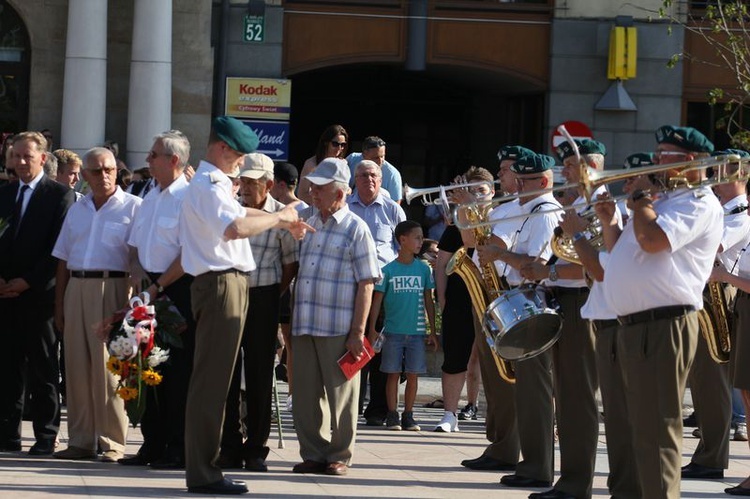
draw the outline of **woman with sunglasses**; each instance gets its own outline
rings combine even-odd
[[[349,135],[343,126],[335,124],[326,128],[319,139],[315,155],[306,160],[301,171],[298,185],[297,196],[308,204],[312,204],[310,192],[310,182],[306,179],[306,175],[312,173],[320,162],[324,159],[331,157],[343,159],[347,157]]]

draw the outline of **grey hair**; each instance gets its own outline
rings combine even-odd
[[[188,164],[191,150],[191,147],[189,141],[184,133],[178,130],[169,130],[158,134],[154,138],[155,141],[161,141],[166,153],[176,155],[179,161],[179,165],[182,169]]]
[[[584,154],[583,157],[586,162],[594,163],[596,170],[604,170],[604,155],[597,153],[593,153],[591,154]]]
[[[84,169],[88,169],[89,162],[90,160],[104,156],[111,160],[111,164],[116,167],[116,160],[114,155],[111,150],[104,147],[98,146],[99,147],[94,147],[88,150],[84,154],[82,158],[83,166]]]
[[[354,172],[355,176],[359,174],[361,170],[367,167],[374,167],[382,178],[382,167],[373,161],[369,160],[361,160],[356,166]]]
[[[49,177],[53,178],[57,176],[58,166],[58,160],[56,156],[51,153],[47,153],[45,164],[43,166],[43,170],[45,174]]]
[[[351,191],[348,183],[336,181],[332,182],[338,191],[339,190],[343,192],[345,196],[349,194]]]

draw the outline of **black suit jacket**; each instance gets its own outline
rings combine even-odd
[[[57,260],[51,255],[68,209],[75,201],[74,191],[68,187],[58,183],[44,175],[32,193],[16,236],[14,237],[15,223],[11,220],[20,183],[16,181],[0,187],[0,218],[12,221],[0,239],[0,276],[7,281],[14,278],[23,278],[30,286],[30,292],[36,295],[54,295],[46,292],[53,289]]]

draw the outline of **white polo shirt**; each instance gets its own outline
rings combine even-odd
[[[492,228],[492,234],[501,239],[509,249],[511,242],[511,236],[520,226],[523,220],[515,217],[521,214],[521,206],[518,198],[499,205],[490,212],[488,218],[495,223]],[[502,261],[498,260],[493,262],[496,268],[498,276],[504,275],[506,263]],[[474,251],[473,259],[479,268],[482,268],[478,261],[478,253]]]
[[[604,291],[606,299],[615,314],[621,316],[659,307],[678,305],[691,305],[697,309],[703,306],[702,291],[710,274],[723,231],[723,211],[718,200],[707,187],[693,190],[683,189],[667,193],[653,203],[658,214],[657,223],[669,240],[670,248],[656,253],[645,253],[636,240],[632,222],[627,224],[614,247],[605,272]]]
[[[561,212],[561,206],[552,193],[547,193],[531,200],[519,206],[519,215],[529,215],[534,211],[535,215],[520,219],[520,223],[515,231],[502,238],[509,237],[508,249],[515,253],[528,255],[546,261],[552,256],[552,252],[550,243],[554,230],[558,225]],[[510,285],[517,286],[523,281],[519,271],[509,265],[504,265],[505,276]]]
[[[580,309],[580,314],[583,319],[594,320],[610,320],[618,318],[607,302],[604,287],[604,281],[598,281],[594,280],[590,290],[589,296],[586,302]],[[602,267],[606,269],[610,254],[603,251],[599,253],[599,261]]]
[[[748,205],[746,196],[743,194],[732,199],[723,205],[724,213],[724,227],[721,245],[725,250],[717,255],[717,257],[727,270],[736,275],[737,275],[737,262],[744,249],[750,242],[750,218],[748,210],[746,209],[737,213],[731,213],[734,210]]]
[[[166,271],[175,259],[180,255],[179,220],[183,200],[189,185],[184,175],[180,175],[164,190],[157,186],[151,189],[145,197],[135,218],[128,244],[136,248],[141,265],[146,272],[161,273]]]
[[[127,243],[132,227],[132,222],[142,200],[136,196],[126,193],[117,187],[115,192],[100,209],[96,210],[91,192],[70,207],[52,253],[54,257],[66,261],[68,270],[86,270],[129,271],[129,248]]]
[[[249,241],[245,238],[232,240],[224,239],[224,233],[229,224],[238,218],[246,217],[246,211],[231,194],[232,180],[214,165],[202,160],[195,174],[191,180],[183,201],[179,224],[179,230],[182,247],[182,265],[185,272],[195,276],[211,271],[219,271],[231,269],[247,272],[254,270],[255,266]]]

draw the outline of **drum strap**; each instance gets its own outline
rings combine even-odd
[[[514,248],[517,240],[518,235],[520,234],[528,221],[532,217],[528,216],[527,217],[519,228],[514,234],[512,243],[510,248]],[[544,201],[539,203],[532,208],[529,214],[533,214],[540,208],[545,205],[549,205],[558,206],[558,204],[550,201]],[[547,263],[546,265],[551,265],[557,260],[557,256],[553,255]],[[508,263],[506,262],[503,269],[503,279],[507,269]]]

